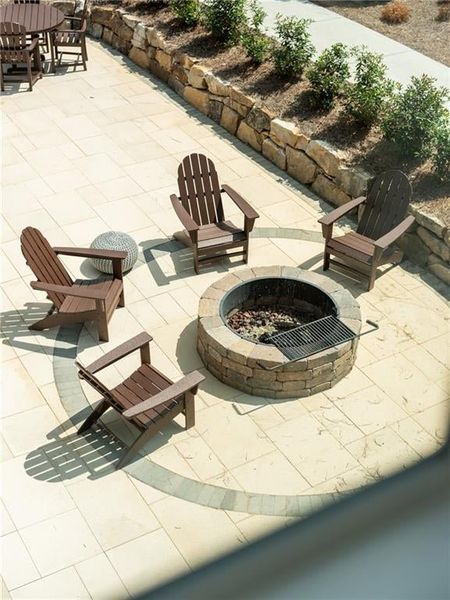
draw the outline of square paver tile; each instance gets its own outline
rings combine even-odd
[[[160,526],[153,513],[124,473],[119,471],[93,481],[88,479],[69,485],[67,489],[101,545],[103,549],[109,549],[144,534],[158,529]]]
[[[390,428],[387,427],[383,429],[347,445],[347,449],[372,476],[378,479],[383,478],[402,470],[420,460],[420,456],[409,444]]]
[[[398,421],[407,417],[407,413],[393,400],[386,395],[382,390],[375,386],[367,388],[349,395],[346,398],[335,400],[335,404],[346,417],[356,424],[360,431],[360,435],[358,435],[352,439],[346,439],[342,440],[344,444],[348,443],[363,436],[361,432],[368,434],[380,429],[391,423]]]
[[[191,568],[195,568],[208,561],[243,543],[240,531],[224,512],[192,503],[172,497],[153,503],[152,508],[165,529]]]
[[[10,449],[15,456],[35,451],[46,444],[48,440],[48,434],[57,429],[59,424],[53,413],[48,406],[40,406],[8,417],[2,420],[2,434]]]
[[[1,538],[2,552],[2,575],[9,590],[26,584],[41,577],[29,554],[21,538],[17,532],[14,532]]]
[[[302,477],[298,471],[280,451],[277,450],[268,454],[250,461],[230,471],[241,485],[244,490],[251,493],[256,492],[262,494],[280,494],[295,495],[305,491],[310,488],[310,484]]]
[[[403,356],[397,355],[377,362],[367,366],[365,372],[384,392],[410,415],[443,401],[448,397],[446,391],[428,378],[409,361]]]
[[[208,444],[214,451],[227,468],[234,468],[251,460],[270,453],[275,449],[272,442],[262,430],[248,418],[240,416],[230,404],[220,403],[219,404],[206,408],[197,415],[196,428]]]
[[[163,529],[146,534],[132,541],[112,549],[107,552],[108,557],[129,592],[134,596],[144,591],[155,587],[183,573],[188,570],[186,563],[179,551]]]
[[[2,368],[2,393],[1,412],[3,418],[12,415],[43,405],[45,401],[38,388],[30,376],[20,360],[16,358],[3,363]]]
[[[75,509],[65,513],[25,528],[21,530],[21,535],[29,552],[42,575],[48,575],[64,568],[75,564],[100,553],[101,548],[79,512]]]
[[[77,572],[89,593],[92,600],[123,600],[129,597],[127,590],[105,554],[99,554],[99,555],[79,563],[75,567]]]
[[[16,600],[90,600],[91,596],[74,568],[68,568],[41,579],[32,583],[16,589],[11,592],[11,597]]]
[[[348,451],[311,415],[305,415],[270,429],[267,433],[271,440],[294,465],[305,479],[312,485],[316,485],[339,474],[344,473],[358,464]]]

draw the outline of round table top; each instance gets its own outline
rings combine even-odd
[[[58,27],[64,22],[65,17],[62,11],[53,6],[45,4],[16,4],[10,3],[0,7],[0,22],[15,22],[24,26],[27,33],[31,34],[40,32],[49,31]]]

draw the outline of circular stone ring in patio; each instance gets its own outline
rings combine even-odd
[[[94,249],[100,249],[121,251],[125,251],[129,254],[123,262],[123,272],[127,272],[133,267],[137,260],[138,256],[138,246],[131,236],[125,233],[116,231],[109,231],[101,234],[95,238],[90,247]],[[100,272],[111,274],[113,273],[113,268],[112,261],[107,259],[91,259],[93,266]]]
[[[330,388],[350,372],[355,360],[358,338],[334,346],[297,361],[289,361],[275,345],[244,337],[230,327],[229,317],[237,311],[268,306],[283,306],[295,310],[307,306],[309,310],[317,311],[320,316],[334,315],[357,335],[361,329],[361,315],[358,303],[348,291],[328,277],[297,268],[276,266],[245,269],[226,276],[209,287],[202,296],[199,305],[197,349],[205,365],[211,373],[224,383],[250,394],[274,398],[286,398],[308,396]]]

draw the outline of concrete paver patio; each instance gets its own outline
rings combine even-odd
[[[174,96],[160,82],[140,75],[132,64],[91,42],[89,46],[89,70],[46,77],[30,92],[5,95],[2,102],[3,186],[2,265],[2,526],[4,598],[126,598],[241,545],[276,527],[287,525],[307,507],[319,506],[334,493],[358,488],[405,467],[436,450],[445,439],[448,404],[448,308],[434,279],[411,264],[398,267],[380,277],[369,294],[364,285],[338,273],[329,272],[357,297],[364,317],[379,322],[379,332],[361,339],[353,372],[332,389],[309,398],[277,401],[246,395],[217,381],[204,368],[194,348],[198,298],[210,283],[241,263],[222,263],[195,276],[190,255],[170,238],[181,227],[170,206],[169,194],[176,190],[176,167],[186,153],[204,151],[215,161],[222,181],[232,184],[261,214],[251,244],[250,265],[291,265],[320,271],[323,245],[317,219],[325,207],[313,195]],[[73,363],[76,353],[85,364],[145,328],[153,335],[152,356],[156,366],[173,378],[197,367],[207,376],[197,398],[196,427],[186,432],[176,424],[148,445],[148,454],[120,472],[110,467],[121,445],[104,431],[77,438],[75,431],[87,402],[99,400],[90,388],[79,383]],[[33,278],[21,255],[18,236],[25,225],[38,226],[54,245],[89,245],[95,236],[110,228],[128,232],[141,247],[139,261],[125,279],[126,307],[117,311],[111,320],[110,342],[99,345],[93,328],[30,333],[26,326],[49,308],[43,297],[28,286]],[[125,443],[133,432],[107,412],[104,420]],[[74,275],[96,276],[89,263],[70,258],[66,262]],[[116,380],[135,362],[133,356],[104,374],[108,383]]]

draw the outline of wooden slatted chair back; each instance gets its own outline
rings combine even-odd
[[[39,282],[68,286],[72,286],[73,282],[67,271],[55,252],[47,240],[38,229],[31,227],[27,227],[22,232],[20,240],[21,242],[21,248],[27,264],[31,269]],[[48,292],[48,296],[58,309],[63,302],[65,297],[64,295],[52,292]]]
[[[220,190],[220,186],[216,169],[214,163],[204,155],[195,153],[185,157],[179,167],[178,172],[178,184],[181,203],[185,209],[199,226],[211,224],[223,221],[224,217]]]
[[[79,370],[79,376],[92,386],[97,391],[101,394],[106,401],[114,408],[115,408],[121,412],[123,411],[123,407],[115,402],[110,389],[105,385],[92,373],[85,367],[77,361],[75,361],[75,365]]]
[[[40,0],[14,0],[14,4],[40,4]]]
[[[2,62],[18,63],[23,62],[27,63],[27,54],[24,50],[27,44],[26,37],[26,30],[24,26],[18,23],[12,22],[2,22],[0,25],[0,54]]]
[[[396,226],[406,217],[412,193],[411,185],[408,179],[404,173],[398,170],[389,170],[378,175],[368,193],[363,214],[357,228],[358,233],[374,240],[389,232]]]
[[[74,8],[74,16],[78,17],[78,18],[82,19],[86,18],[88,5],[87,4],[87,0],[81,0],[81,2],[76,2]]]

